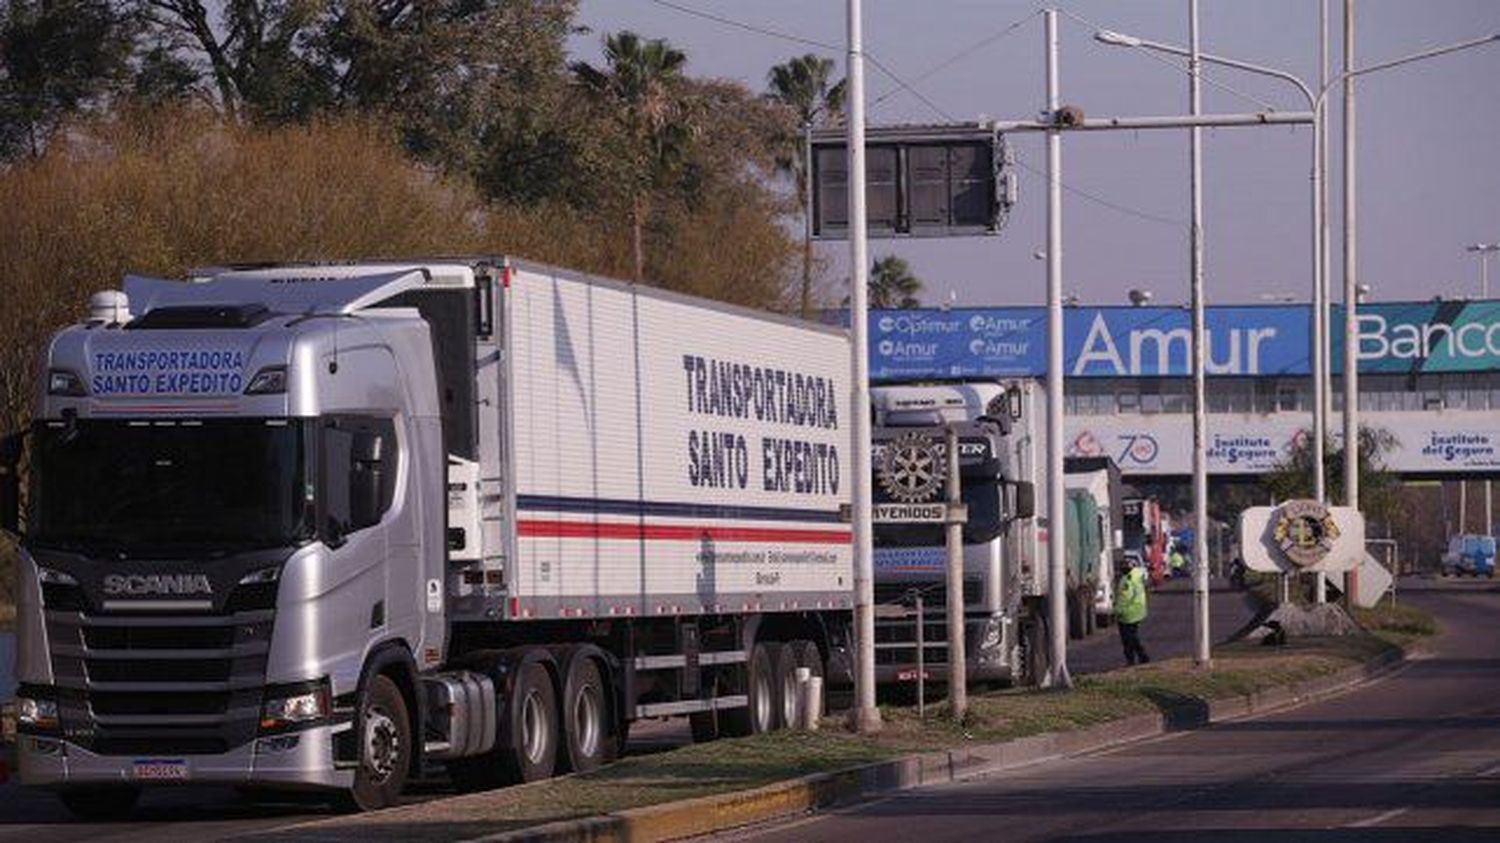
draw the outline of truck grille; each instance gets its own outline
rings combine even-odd
[[[912,591],[920,591],[923,601],[924,664],[930,670],[947,664],[946,583],[944,579],[912,582],[876,582],[874,603],[913,609]],[[912,613],[905,617],[877,615],[875,634],[875,661],[878,666],[914,667],[916,663],[916,615]],[[973,611],[983,603],[983,582],[976,578],[965,578],[963,585],[965,606]],[[966,639],[970,648],[975,644],[972,624],[966,624]]]
[[[99,615],[48,608],[46,614],[62,727],[69,740],[94,752],[113,755],[216,754],[251,741],[257,733],[274,612],[261,610],[213,616],[139,616]]]
[[[946,605],[946,580],[941,578],[928,581],[900,582],[875,582],[874,587],[874,600],[875,604],[912,605],[910,596],[913,591],[920,591],[924,604],[924,613],[941,613]],[[983,582],[977,578],[966,578],[963,583],[964,605],[971,610],[983,603]]]

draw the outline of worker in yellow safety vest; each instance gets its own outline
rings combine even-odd
[[[1134,559],[1122,574],[1116,589],[1115,604],[1115,616],[1126,661],[1130,665],[1148,663],[1150,659],[1139,639],[1139,629],[1147,614],[1146,574],[1143,566],[1138,559]]]

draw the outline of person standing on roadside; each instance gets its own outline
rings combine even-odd
[[[1116,591],[1115,602],[1115,616],[1127,665],[1148,663],[1150,659],[1139,639],[1140,626],[1147,616],[1146,574],[1138,559],[1133,561],[1121,575]]]

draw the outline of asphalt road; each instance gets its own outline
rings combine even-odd
[[[1148,593],[1148,615],[1140,630],[1143,645],[1152,659],[1161,659],[1190,656],[1193,643],[1193,617],[1191,583],[1186,577],[1170,581]],[[1211,582],[1209,611],[1211,638],[1215,643],[1226,641],[1254,618],[1255,606],[1246,593],[1229,588],[1225,581],[1216,579]],[[1077,675],[1107,671],[1124,666],[1123,653],[1115,627],[1100,628],[1092,637],[1079,641],[1070,641],[1068,661],[1070,674]]]
[[[333,814],[330,808],[316,803],[260,803],[243,800],[233,789],[220,787],[194,787],[148,790],[133,818],[125,823],[94,824],[75,821],[50,793],[28,790],[11,783],[0,784],[0,840],[24,840],[28,843],[104,839],[127,841],[156,841],[162,839],[214,839],[276,829]],[[1187,654],[1191,646],[1191,594],[1181,580],[1151,594],[1150,616],[1143,628],[1144,643],[1155,659]],[[1075,674],[1112,669],[1123,663],[1115,629],[1107,627],[1086,640],[1070,642],[1070,666]],[[691,740],[684,718],[637,723],[633,728],[629,752],[636,754],[655,752],[686,744]],[[1225,639],[1248,620],[1252,612],[1241,593],[1217,588],[1210,599],[1216,640]],[[427,786],[411,797],[414,801],[434,798],[452,792],[439,784]]]
[[[1500,840],[1500,593],[1488,582],[1402,580],[1400,597],[1436,613],[1446,631],[1426,656],[1413,660],[1388,676],[1342,696],[1276,714],[1235,721],[1099,753],[1049,762],[948,785],[910,791],[848,809],[728,836],[736,840],[865,843],[918,834],[924,843],[979,840],[1178,841],[1447,841]]]

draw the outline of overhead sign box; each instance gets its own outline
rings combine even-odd
[[[1017,195],[1002,138],[990,127],[973,123],[941,126],[868,127],[866,131],[866,211],[869,236],[944,236],[997,233]],[[822,239],[840,239],[848,237],[849,170],[846,129],[815,132],[812,139],[813,235]]]

